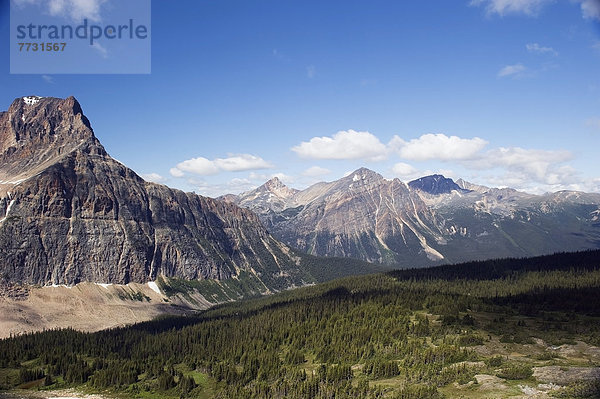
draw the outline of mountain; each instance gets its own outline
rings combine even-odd
[[[399,180],[387,180],[377,173],[366,168],[362,168],[337,181],[317,184],[287,197],[283,211],[279,201],[272,206],[263,201],[257,206],[247,199],[255,196],[253,192],[242,194],[237,202],[257,212],[271,233],[291,246],[315,255],[350,257],[385,263],[412,262],[418,265],[426,265],[432,260],[439,260],[444,257],[429,244],[443,238],[437,227],[435,216],[417,194]]]
[[[287,201],[295,195],[299,191],[290,188],[283,184],[278,177],[274,177],[261,186],[253,190],[243,193],[238,196],[232,195],[226,195],[218,198],[225,201],[237,203],[240,207],[250,207],[255,211],[263,213],[269,210],[281,211],[285,208]]]
[[[252,191],[229,199],[256,212],[274,236],[291,246],[315,255],[326,256],[345,256],[402,267],[419,266],[503,257],[533,256],[558,252],[600,248],[600,194],[595,194],[566,191],[541,195],[534,195],[507,188],[490,188],[469,183],[461,179],[456,182],[441,175],[426,176],[406,184],[397,179],[389,180],[370,170],[362,168],[337,181],[317,184],[300,191],[285,190],[286,196],[275,201],[265,197],[258,203],[251,199],[257,194]]]
[[[300,257],[270,235],[254,213],[233,204],[184,192],[145,181],[130,169],[109,156],[94,134],[89,121],[75,98],[60,99],[30,96],[16,99],[7,111],[0,115],[0,280],[39,285],[72,285],[82,282],[125,284],[154,281],[161,277],[191,280],[252,279],[258,292],[267,292],[312,282],[313,278],[300,267]]]
[[[451,193],[453,191],[463,192],[467,192],[470,190],[462,188],[456,183],[452,179],[446,178],[441,175],[436,174],[417,179],[410,182],[408,184],[409,187],[416,190],[420,190],[427,193],[435,195]]]

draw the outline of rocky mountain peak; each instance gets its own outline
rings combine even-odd
[[[349,180],[353,182],[357,182],[370,183],[376,182],[383,181],[383,176],[376,172],[364,167],[361,167],[345,177],[343,180]]]
[[[259,189],[263,189],[268,191],[282,198],[288,198],[294,195],[297,190],[292,189],[285,185],[278,177],[274,177],[262,185]]]
[[[287,199],[291,197],[298,191],[288,187],[276,176],[271,179],[255,190],[258,193],[269,193],[274,195],[279,198],[283,199]]]
[[[413,189],[415,189],[426,192],[430,194],[436,195],[449,193],[453,191],[465,192],[470,191],[462,188],[458,185],[451,179],[438,174],[433,174],[435,175],[426,176],[412,181],[408,183],[408,186]]]
[[[104,149],[95,136],[88,119],[84,114],[78,101],[72,96],[65,99],[34,96],[28,96],[15,99],[8,110],[0,115],[0,180],[8,181],[17,180],[36,174],[42,169],[78,148],[90,154],[101,155],[107,155]]]
[[[4,153],[9,148],[16,145],[24,146],[30,144],[36,144],[36,140],[43,140],[50,136],[61,135],[63,139],[69,140],[94,137],[89,120],[84,114],[78,101],[72,96],[65,99],[35,96],[25,96],[14,100],[6,113],[2,117],[2,123],[0,133],[0,153]]]

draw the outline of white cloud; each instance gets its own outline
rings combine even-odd
[[[302,172],[303,177],[304,176],[311,177],[317,177],[327,175],[331,173],[332,172],[328,169],[317,166],[313,166]]]
[[[596,0],[579,0],[582,13],[583,17],[587,19],[596,19],[600,20],[600,1]]]
[[[237,194],[254,189],[258,186],[246,178],[235,178],[220,184],[210,183],[201,179],[189,178],[188,183],[198,194],[211,197],[217,197],[226,194]]]
[[[219,168],[213,163],[215,162],[203,157],[191,158],[193,159],[186,160],[177,164],[176,169],[180,172],[187,172],[196,174],[201,175],[211,175],[219,173]]]
[[[556,2],[555,0],[471,0],[470,6],[484,6],[488,15],[496,14],[503,16],[511,14],[518,15],[537,16],[544,6]],[[579,2],[583,18],[590,19],[600,19],[600,1],[596,0],[570,0],[575,3]]]
[[[316,75],[316,69],[314,65],[308,65],[306,69],[307,77],[311,79],[315,77]]]
[[[501,16],[512,14],[521,14],[531,16],[536,16],[543,7],[547,4],[553,2],[553,0],[472,0],[470,4],[473,6],[484,6],[487,14],[489,15],[493,14],[497,14]]]
[[[510,77],[508,76],[517,77],[522,77],[527,68],[523,65],[519,63],[520,64],[508,65],[504,67],[498,72],[497,76],[500,77]]]
[[[171,168],[170,173],[176,177],[181,177],[187,172],[199,175],[213,175],[223,171],[233,172],[271,168],[273,165],[260,157],[249,154],[231,154],[226,158],[217,158],[212,160],[202,157],[193,158],[179,163],[175,168]]]
[[[525,149],[518,147],[500,147],[489,151],[484,154],[478,159],[465,161],[466,165],[474,169],[486,170],[498,168],[508,171],[510,176],[525,181],[547,184],[562,184],[571,181],[575,171],[569,165],[563,165],[566,161],[570,160],[574,157],[571,152],[564,150],[549,150]]]
[[[468,159],[473,157],[487,145],[487,141],[477,137],[466,139],[455,136],[447,136],[443,134],[425,134],[418,138],[406,141],[395,135],[390,143],[390,147],[398,153],[401,158],[419,161],[430,160],[434,159],[444,161]]]
[[[108,50],[99,43],[95,41],[91,47],[95,49],[99,53],[102,58],[108,58]]]
[[[55,82],[52,76],[46,75],[42,75],[42,79],[46,82],[50,84],[55,84]]]
[[[46,12],[53,16],[57,16],[69,18],[77,22],[87,19],[96,22],[101,21],[101,6],[109,0],[48,0],[44,1],[36,0],[15,0],[15,3],[19,5],[24,5],[31,4],[38,5],[44,8]]]
[[[558,56],[558,52],[551,47],[547,47],[541,46],[537,43],[530,43],[526,45],[526,48],[529,52],[539,54],[551,54],[555,56]]]
[[[241,171],[273,168],[272,164],[257,156],[249,154],[230,154],[228,158],[218,158],[214,160],[215,165],[220,169],[226,171]]]
[[[79,21],[86,18],[95,21],[100,21],[101,19],[100,13],[102,4],[106,2],[106,0],[50,0],[49,5],[50,13],[53,15],[67,15],[74,20]]]
[[[381,160],[385,158],[387,154],[387,148],[377,137],[368,132],[359,132],[352,130],[340,131],[330,137],[314,137],[307,142],[303,142],[299,145],[292,148],[300,157],[312,159],[356,159]]]
[[[295,178],[280,172],[279,173],[265,174],[257,173],[252,171],[249,175],[249,179],[252,181],[257,181],[261,183],[261,184],[275,177],[276,177],[284,183],[287,184],[291,184],[295,182]]]
[[[163,183],[168,179],[156,173],[149,173],[147,174],[141,174],[141,176],[144,180],[153,182],[158,183]]]
[[[416,168],[411,165],[406,163],[401,162],[393,165],[392,172],[394,176],[398,177],[402,180],[411,180],[421,174]]]
[[[169,171],[172,176],[177,177],[182,177],[186,174],[180,170],[176,168],[171,168]]]

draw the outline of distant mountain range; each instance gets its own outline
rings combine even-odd
[[[362,168],[337,181],[318,183],[302,191],[288,188],[276,178],[255,189],[236,196],[230,195],[221,198],[255,211],[274,236],[290,246],[315,255],[350,257],[403,267],[504,257],[534,256],[556,252],[600,248],[600,194],[566,191],[540,195],[534,195],[507,188],[499,189],[476,185],[460,179],[455,181],[440,175],[426,176],[406,184],[397,179],[388,180],[368,169]]]

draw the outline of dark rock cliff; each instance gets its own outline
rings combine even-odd
[[[255,275],[270,289],[279,289],[306,282],[307,277],[298,268],[296,259],[286,246],[271,237],[253,213],[236,205],[146,182],[130,169],[110,157],[93,133],[90,123],[73,96],[66,99],[26,97],[15,100],[7,112],[0,114],[0,273],[5,280],[34,284],[72,284],[84,281],[111,283],[144,282],[154,280],[160,275],[189,279],[224,279],[237,276],[243,271]]]

